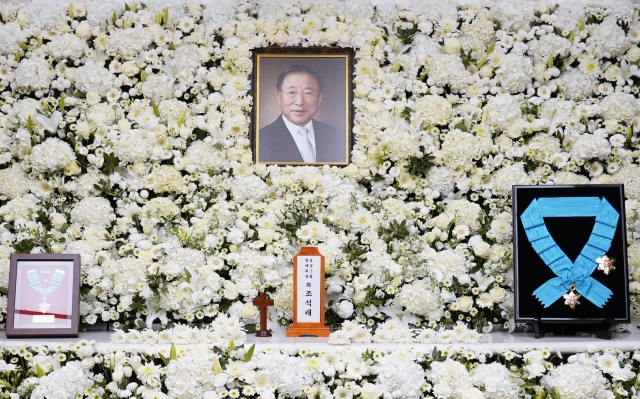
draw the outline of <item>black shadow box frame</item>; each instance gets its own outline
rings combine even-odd
[[[513,219],[515,322],[520,323],[544,322],[551,323],[601,323],[608,321],[615,323],[629,323],[630,317],[626,231],[624,200],[624,187],[620,183],[609,185],[569,185],[547,186],[513,186]],[[601,309],[585,298],[580,298],[580,304],[573,309],[566,305],[562,297],[546,309],[532,293],[548,280],[556,277],[555,273],[548,267],[534,250],[529,241],[521,222],[520,217],[534,199],[557,197],[604,197],[619,214],[618,224],[607,256],[615,258],[615,269],[607,275],[596,268],[590,276],[609,288],[614,293]],[[551,236],[570,260],[574,261],[590,237],[596,217],[546,217],[545,223]]]

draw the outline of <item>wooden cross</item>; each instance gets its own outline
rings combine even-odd
[[[265,292],[261,292],[259,299],[253,300],[254,305],[259,307],[260,313],[260,329],[256,333],[256,337],[271,337],[272,335],[267,326],[267,306],[274,306],[274,300],[268,299]]]

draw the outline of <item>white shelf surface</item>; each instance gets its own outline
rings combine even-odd
[[[414,344],[380,343],[340,345],[328,345],[328,338],[305,337],[293,338],[286,337],[282,334],[277,334],[269,338],[257,338],[253,335],[248,335],[248,344],[256,343],[256,349],[262,350],[270,348],[275,349],[307,349],[315,351],[350,348],[359,350],[374,349],[390,351],[389,350],[414,348],[424,351],[432,351],[434,346],[440,348],[447,347],[496,352],[509,350],[520,353],[535,349],[549,348],[553,351],[559,351],[563,353],[576,353],[590,350],[610,348],[625,351],[632,351],[640,348],[640,334],[622,333],[614,333],[611,340],[598,339],[593,336],[561,336],[549,335],[537,340],[532,332],[516,332],[511,334],[504,332],[492,332],[481,336],[482,343],[470,344]],[[9,348],[27,345],[53,345],[62,344],[66,345],[83,340],[92,341],[97,350],[109,349],[114,350],[145,350],[151,345],[145,344],[117,344],[109,342],[112,331],[92,331],[79,334],[79,338],[15,338],[9,339],[0,331],[0,347]],[[156,347],[170,346],[157,344]]]

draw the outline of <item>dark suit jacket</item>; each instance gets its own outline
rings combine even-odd
[[[282,114],[273,123],[260,129],[259,134],[258,162],[304,162],[295,141],[284,123]],[[346,138],[345,131],[335,126],[313,120],[313,125],[316,150],[316,162],[339,163],[343,163],[347,162],[346,155]]]

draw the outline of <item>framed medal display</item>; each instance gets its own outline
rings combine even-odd
[[[77,337],[79,328],[80,261],[80,255],[76,254],[11,254],[8,293],[8,313],[6,327],[6,334],[7,338],[22,337]]]
[[[568,323],[604,323],[611,324],[629,322],[630,316],[624,195],[623,185],[574,185],[570,186],[513,186],[514,272],[515,322],[526,323]]]

